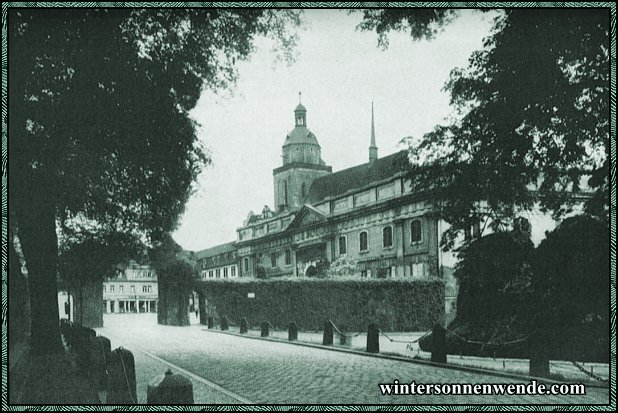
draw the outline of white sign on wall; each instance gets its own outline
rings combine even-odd
[[[251,292],[247,294],[247,298],[255,298],[255,293]]]

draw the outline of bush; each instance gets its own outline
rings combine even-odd
[[[606,224],[588,215],[580,215],[565,220],[540,244],[535,253],[533,286],[535,291],[535,303],[534,312],[537,316],[533,321],[533,328],[541,334],[547,334],[551,345],[567,356],[595,358],[599,361],[609,361],[610,300],[609,296],[610,280],[609,229]]]
[[[226,316],[236,324],[245,316],[252,325],[257,325],[263,321],[269,321],[279,328],[287,328],[288,323],[294,321],[304,329],[313,330],[322,329],[325,321],[331,319],[337,326],[343,326],[350,331],[366,331],[368,324],[374,322],[384,331],[420,331],[428,329],[437,322],[442,322],[444,318],[444,283],[440,280],[429,281],[392,279],[377,280],[373,279],[331,279],[309,278],[241,279],[235,280],[206,280],[198,283],[199,293],[215,307],[217,317]],[[255,293],[255,298],[247,298],[250,292]]]

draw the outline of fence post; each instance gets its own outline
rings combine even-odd
[[[261,337],[268,337],[269,335],[269,325],[268,321],[264,321],[266,322],[262,322],[261,327]]]
[[[333,345],[333,330],[334,332],[333,325],[333,324],[329,319],[325,324],[323,336],[323,345]]]
[[[246,318],[242,318],[240,324],[240,334],[246,334],[248,331],[248,320],[247,322]]]
[[[214,326],[214,318],[211,316],[210,315],[207,319],[207,327],[208,329],[212,329]]]
[[[446,347],[446,330],[439,324],[435,324],[432,331],[432,349],[431,360],[432,362],[446,364],[447,360]]]
[[[222,331],[227,331],[229,328],[229,322],[226,316],[223,316],[221,319],[221,326],[220,326]]]
[[[366,351],[372,353],[379,353],[379,330],[377,326],[373,323],[368,325],[367,342],[367,346]]]
[[[295,322],[291,322],[289,325],[288,330],[288,340],[291,341],[296,341],[298,338],[298,327]]]

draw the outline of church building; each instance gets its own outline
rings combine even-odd
[[[321,150],[317,137],[308,127],[307,109],[300,102],[294,111],[294,128],[286,135],[282,148],[282,164],[273,170],[274,208],[264,207],[260,214],[250,213],[237,233],[235,242],[197,252],[202,279],[223,278],[223,268],[235,266],[234,277],[311,277],[316,275],[324,265],[340,259],[356,262],[360,277],[383,277],[444,278],[446,282],[446,307],[448,313],[456,296],[456,291],[451,268],[444,265],[439,247],[440,223],[429,215],[433,207],[426,196],[413,191],[409,180],[405,178],[408,161],[406,150],[380,158],[378,152],[372,106],[370,141],[366,163],[336,172],[322,159]],[[216,256],[219,252],[225,256]]]

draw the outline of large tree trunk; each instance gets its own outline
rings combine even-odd
[[[31,353],[42,354],[57,352],[63,350],[59,328],[59,317],[57,293],[57,267],[58,251],[56,229],[55,208],[51,205],[40,198],[34,196],[29,199],[34,201],[27,205],[20,205],[17,211],[19,236],[28,272],[28,282],[30,294],[31,322]]]
[[[80,285],[71,288],[76,292],[76,298],[74,304],[74,320],[83,326],[93,328],[103,327],[103,303],[102,282],[99,280],[91,280],[87,275],[84,279],[79,281]]]
[[[21,271],[21,264],[13,243],[13,236],[10,232],[8,242],[9,242],[8,251],[8,290],[11,298],[8,302],[8,344],[10,349],[15,344],[25,341],[30,330],[30,319],[29,298],[27,281]]]

